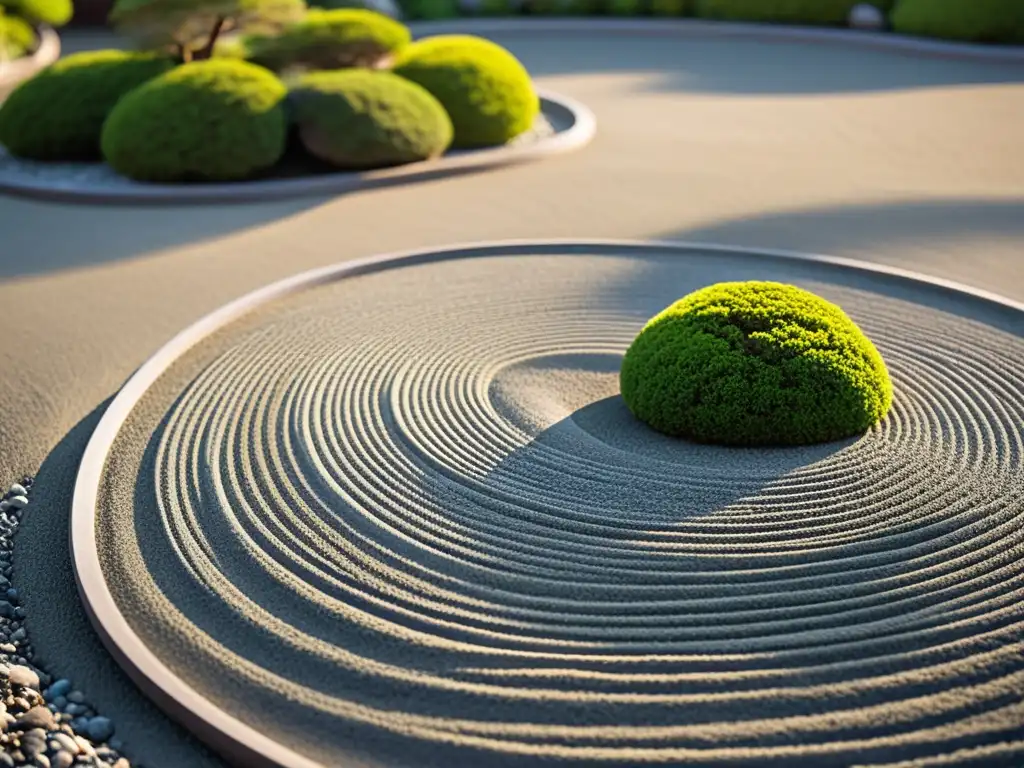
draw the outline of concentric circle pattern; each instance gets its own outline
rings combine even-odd
[[[105,579],[128,623],[165,665],[210,701],[282,744],[323,764],[487,766],[549,763],[828,766],[909,764],[1020,765],[1024,716],[1024,327],[1014,310],[937,288],[834,266],[726,253],[651,253],[636,251],[499,255],[402,266],[320,285],[264,307],[192,349],[163,375],[125,422],[109,455],[98,506],[97,538]],[[654,434],[631,418],[617,394],[621,355],[647,318],[696,287],[737,278],[793,282],[840,304],[873,340],[889,365],[897,395],[889,416],[869,434],[835,445],[767,450],[699,446]]]

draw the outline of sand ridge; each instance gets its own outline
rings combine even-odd
[[[97,534],[103,568],[123,614],[166,664],[216,704],[301,753],[330,765],[350,756],[391,765],[501,765],[552,760],[618,765],[657,763],[819,765],[891,762],[977,747],[1017,755],[1024,626],[1021,621],[1024,405],[1017,388],[1024,352],[1019,319],[933,289],[896,288],[884,279],[723,253],[676,258],[574,254],[476,259],[408,267],[342,281],[269,305],[200,346],[164,375],[122,429],[105,476]],[[690,289],[739,275],[797,282],[844,306],[880,348],[893,374],[897,397],[887,421],[863,438],[803,449],[731,450],[653,437],[631,419],[616,396],[615,363],[644,320]]]

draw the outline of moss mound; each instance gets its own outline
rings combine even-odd
[[[173,68],[173,62],[168,58],[116,50],[102,50],[72,55],[58,61],[34,77],[20,84],[0,106],[0,142],[14,155],[35,160],[54,161],[95,160],[100,159],[100,138],[103,125],[109,113],[127,92]]]
[[[109,164],[122,175],[141,181],[226,181],[246,178],[274,164],[284,153],[287,135],[287,121],[284,109],[285,87],[271,72],[249,63],[227,59],[212,59],[183,65],[133,90],[120,101],[105,122],[101,139],[103,154]]]
[[[72,18],[73,12],[72,0],[4,0],[1,4],[10,16],[20,16],[32,24],[44,24],[56,27],[63,26]]]
[[[539,111],[539,100],[526,69],[510,52],[490,41],[467,35],[440,35],[415,42],[403,50],[394,68],[396,73],[424,87],[442,103],[451,118],[454,128],[454,146],[464,148],[500,145],[509,141],[532,127]]]
[[[303,20],[285,29],[280,35],[248,38],[244,43],[251,61],[276,71],[281,71],[292,67],[310,69],[333,69],[361,66],[371,66],[396,53],[411,41],[410,31],[402,24],[382,14],[370,10],[349,8],[333,10],[310,10]]]
[[[892,403],[892,387],[884,362],[874,346],[840,308],[804,290],[773,282],[720,283],[694,292],[661,312],[646,325],[625,354],[620,377],[621,393],[628,407],[637,417],[658,431],[703,442],[736,445],[796,445],[831,441],[861,433],[882,419]]]
[[[864,0],[696,0],[695,9],[696,16],[711,19],[799,24],[844,25],[848,22],[850,10]],[[872,4],[886,11],[891,5],[893,0],[878,0]]]
[[[899,0],[891,18],[893,28],[900,33],[982,43],[1024,43],[1024,0]]]
[[[310,153],[338,167],[353,169],[367,169],[391,166],[429,159],[441,155],[451,143],[453,132],[451,121],[441,104],[422,87],[390,73],[365,70],[309,73],[300,79],[290,94],[294,119],[303,144]]]
[[[0,54],[8,60],[18,58],[27,55],[33,51],[37,44],[36,34],[32,26],[21,17],[5,15],[2,7],[0,7]]]

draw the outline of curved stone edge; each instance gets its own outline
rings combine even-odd
[[[590,109],[574,99],[538,88],[542,113],[569,127],[534,142],[476,150],[459,151],[434,160],[366,172],[343,172],[295,178],[204,184],[150,184],[126,181],[123,188],[117,189],[85,182],[62,183],[59,187],[46,182],[6,177],[0,169],[0,192],[50,201],[103,204],[160,204],[237,203],[325,195],[333,195],[409,182],[426,180],[538,160],[582,148],[592,140],[597,130],[596,118]]]
[[[46,26],[37,27],[37,32],[40,41],[38,46],[32,55],[14,60],[0,66],[0,100],[11,90],[23,81],[54,62],[61,56],[61,44],[59,36],[53,28]]]
[[[1024,46],[971,44],[917,37],[890,32],[761,23],[748,23],[685,18],[507,18],[467,18],[437,21],[413,21],[409,25],[415,37],[438,34],[461,33],[481,35],[515,33],[588,34],[602,33],[701,38],[718,37],[734,37],[797,42],[852,45],[883,50],[966,60],[1020,63],[1024,64]]]
[[[327,768],[284,746],[221,710],[174,674],[139,638],[118,608],[104,578],[95,537],[97,502],[108,452],[126,419],[154,382],[183,354],[222,328],[264,304],[330,282],[398,267],[464,258],[504,255],[541,255],[560,251],[603,255],[719,253],[753,255],[782,261],[829,265],[935,289],[999,306],[1024,315],[1024,304],[981,289],[903,269],[867,263],[853,259],[774,249],[760,249],[699,242],[667,241],[545,239],[497,241],[385,254],[304,272],[256,290],[221,307],[180,332],[137,369],[112,400],[86,446],[75,482],[69,531],[72,561],[79,593],[89,618],[107,649],[149,698],[226,759],[246,768]]]

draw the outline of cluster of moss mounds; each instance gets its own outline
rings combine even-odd
[[[901,33],[982,43],[1024,44],[1024,0],[899,0],[891,17],[894,30]]]
[[[470,36],[442,36],[411,44],[409,29],[381,14],[360,9],[311,12],[306,20],[286,29],[280,37],[250,40],[248,45],[211,47],[216,55],[182,63],[164,54],[100,51],[69,56],[22,84],[0,108],[0,141],[14,156],[43,161],[105,161],[118,173],[133,180],[158,183],[232,181],[308,168],[312,157],[331,167],[358,171],[434,159],[453,145],[476,148],[503,144],[533,126],[540,102],[526,71],[512,54],[490,41]],[[381,61],[397,54],[399,67],[388,72]],[[280,77],[267,67],[288,71]]]
[[[287,121],[284,106],[286,86],[268,70],[249,63],[227,59],[214,59],[181,65],[130,92],[118,102],[103,127],[101,142],[104,158],[119,173],[139,181],[166,182],[244,179],[274,165],[284,153],[287,135]]]
[[[884,362],[875,347],[839,307],[797,287],[771,282],[720,283],[694,292],[667,308],[648,322],[624,356],[620,377],[621,393],[630,411],[657,431],[702,442],[735,445],[798,445],[831,441],[859,434],[878,422],[892,405],[892,387]]]
[[[439,35],[414,42],[401,51],[394,68],[395,73],[421,85],[441,102],[451,119],[454,129],[453,146],[463,148],[499,145],[507,142],[532,127],[539,111],[539,100],[526,69],[509,51],[488,40],[465,35]]]
[[[453,136],[452,123],[441,104],[422,87],[388,72],[355,69],[307,73],[297,82],[289,94],[294,120],[303,144],[311,154],[337,167],[352,169],[366,169],[399,165],[438,157],[449,147]]]
[[[21,83],[0,106],[0,141],[14,156],[43,161],[85,161],[100,159],[100,137],[103,124],[111,110],[126,93],[172,68],[174,61],[162,56],[116,50],[103,50],[75,54],[61,59],[34,77]]]
[[[410,30],[399,22],[376,12],[360,9],[314,10],[309,11],[302,20],[288,27],[277,36],[253,36],[243,41],[247,59],[277,72],[292,68],[319,70],[375,66],[393,56],[411,41]]]

